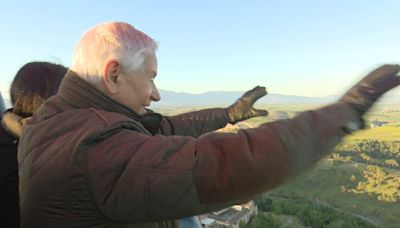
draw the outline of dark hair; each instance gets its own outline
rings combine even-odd
[[[30,62],[21,67],[14,78],[10,90],[10,95],[14,113],[21,116],[26,117],[32,116],[38,107],[49,97],[56,94],[59,86],[67,70],[64,66],[47,62]]]

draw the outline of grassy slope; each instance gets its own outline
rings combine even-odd
[[[386,203],[377,200],[376,197],[343,192],[341,190],[341,186],[355,185],[350,179],[352,175],[356,176],[357,181],[362,179],[362,169],[364,169],[365,165],[352,162],[339,162],[330,160],[325,160],[306,174],[289,182],[285,185],[267,194],[294,197],[298,197],[321,201],[338,208],[344,211],[353,213],[367,217],[377,222],[382,225],[389,227],[395,224],[400,224],[400,203]]]

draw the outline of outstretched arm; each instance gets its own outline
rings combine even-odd
[[[201,135],[224,127],[228,123],[234,124],[240,121],[259,116],[265,116],[269,113],[265,110],[259,110],[254,108],[253,106],[256,101],[267,94],[265,87],[258,86],[248,91],[232,105],[227,108],[217,108],[201,110],[170,117],[164,117],[161,123],[161,133],[164,135],[177,135],[197,137]]]

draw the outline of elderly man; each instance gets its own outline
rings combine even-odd
[[[111,22],[99,25],[88,31],[77,44],[74,54],[71,69],[64,79],[57,95],[47,101],[39,110],[24,131],[19,150],[21,211],[22,227],[177,227],[176,219],[215,210],[243,201],[277,186],[292,177],[309,168],[325,155],[347,134],[362,127],[362,116],[382,94],[399,84],[400,80],[396,75],[400,69],[399,65],[386,65],[372,72],[352,88],[337,102],[323,108],[302,113],[293,119],[271,122],[254,129],[241,130],[237,133],[205,133],[253,116],[266,115],[265,111],[253,109],[252,105],[260,97],[266,94],[265,88],[258,87],[248,92],[233,105],[225,109],[212,109],[189,113],[173,117],[164,117],[145,108],[152,102],[161,99],[153,80],[157,76],[156,43],[148,36],[126,23]]]

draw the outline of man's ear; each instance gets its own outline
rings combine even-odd
[[[111,94],[116,94],[118,91],[117,81],[119,80],[120,69],[120,65],[118,61],[116,60],[111,60],[107,62],[104,69],[102,77],[104,88],[105,86],[106,91],[110,93]]]

